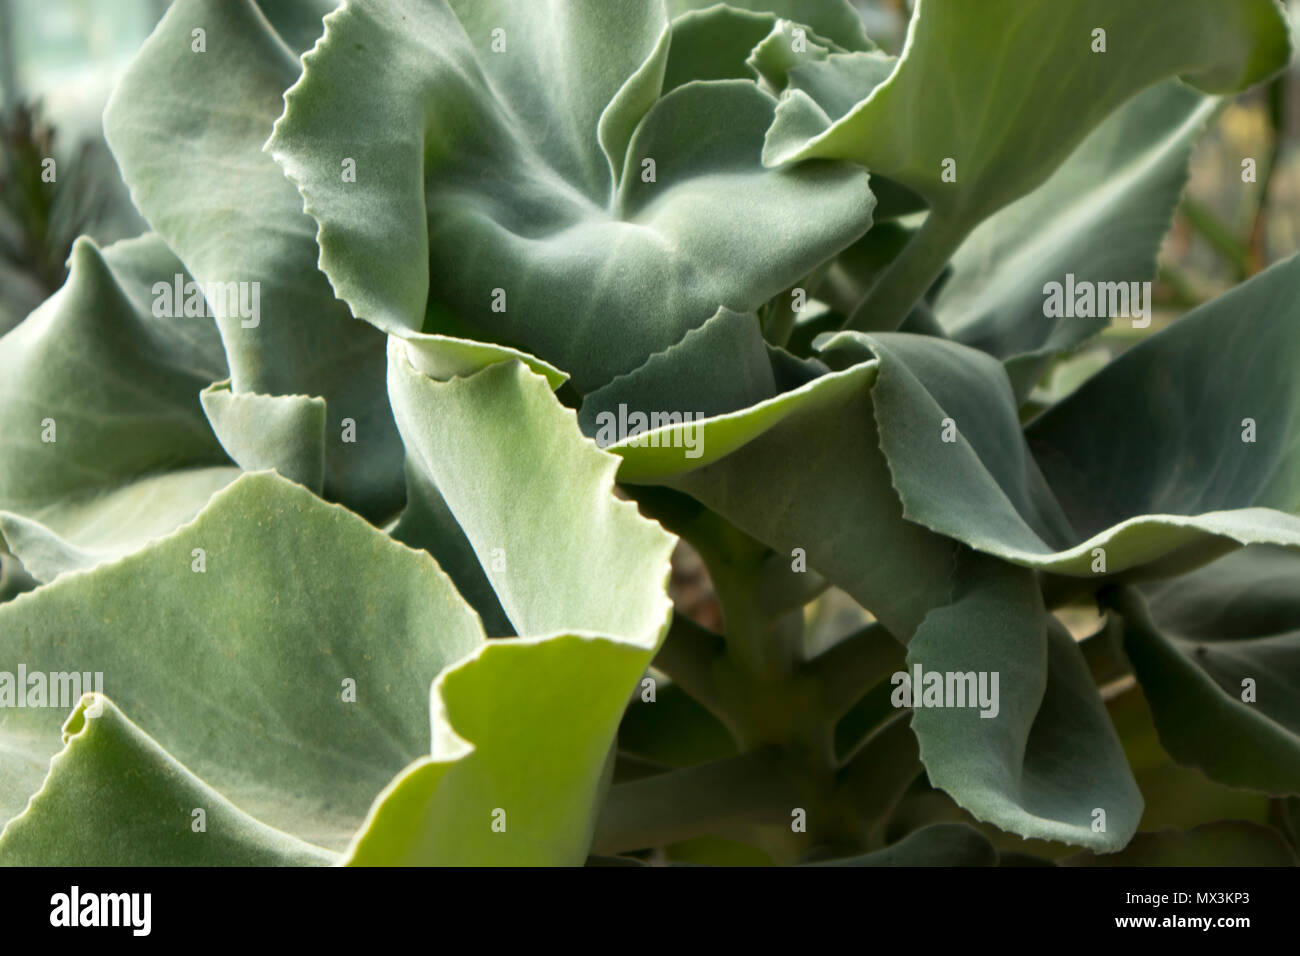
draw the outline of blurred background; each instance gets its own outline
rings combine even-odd
[[[14,326],[63,283],[70,246],[78,235],[88,234],[103,244],[141,232],[147,227],[133,209],[102,135],[102,110],[118,77],[166,9],[168,0],[0,0],[0,334]],[[54,158],[54,183],[42,181],[43,160]]]

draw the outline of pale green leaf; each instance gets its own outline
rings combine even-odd
[[[49,777],[22,815],[9,822],[0,835],[0,866],[122,866],[145,865],[232,866],[308,866],[329,864],[335,855],[256,821],[192,774],[104,698],[85,697],[63,727],[63,749],[52,758]]]
[[[491,642],[472,658],[442,674],[434,688],[432,753],[411,766],[381,795],[348,857],[353,864],[578,864],[585,860],[610,769],[617,728],[625,707],[668,627],[672,609],[664,589],[673,539],[612,495],[617,460],[581,437],[574,414],[557,403],[546,380],[519,363],[495,364],[472,376],[439,383],[413,368],[406,344],[394,337],[390,346],[390,395],[411,462],[425,472],[465,533],[519,637]]]
[[[1195,572],[1149,587],[1144,595],[1129,589],[1116,596],[1116,607],[1123,616],[1124,646],[1150,705],[1161,742],[1178,763],[1197,768],[1220,783],[1277,795],[1300,794],[1300,708],[1294,686],[1300,660],[1300,555],[1276,547],[1256,546],[1236,551]]]
[[[1002,365],[983,353],[955,343],[904,334],[841,333],[822,344],[826,351],[881,360],[873,395],[883,451],[908,520],[1000,558],[1029,567],[1077,577],[1112,575],[1164,560],[1208,560],[1234,545],[1260,542],[1300,545],[1300,519],[1292,514],[1300,499],[1287,491],[1290,466],[1271,449],[1285,449],[1300,438],[1288,434],[1289,409],[1272,419],[1274,427],[1255,445],[1241,443],[1241,415],[1224,413],[1218,429],[1185,408],[1208,400],[1206,375],[1187,369],[1187,363],[1215,364],[1213,381],[1228,389],[1221,367],[1241,368],[1250,360],[1201,345],[1213,324],[1233,321],[1232,348],[1258,356],[1256,339],[1243,328],[1244,321],[1258,326],[1257,337],[1285,339],[1293,333],[1264,299],[1287,288],[1287,268],[1281,266],[1122,356],[1030,427],[1033,456],[1021,436],[1015,397]],[[1292,401],[1274,388],[1259,400],[1236,387],[1223,403],[1260,409]],[[1290,347],[1277,341],[1268,358],[1283,364]],[[1269,378],[1251,377],[1262,389]],[[1123,423],[1100,430],[1097,422]]]
[[[818,34],[831,40],[846,50],[872,50],[875,46],[867,36],[863,23],[849,0],[725,0],[726,5],[735,9],[774,14],[779,17],[807,25]],[[713,8],[720,0],[667,0],[669,13],[674,19],[690,11]]]
[[[623,417],[639,411],[648,418],[656,412],[710,418],[748,408],[777,395],[776,380],[757,319],[722,309],[705,323],[665,351],[653,355],[639,368],[586,395],[579,411],[579,422],[585,434],[595,436],[610,414],[618,418],[620,405],[624,405]],[[614,431],[597,442],[605,447],[631,436]],[[720,356],[726,356],[727,374],[715,374]]]
[[[929,613],[908,646],[908,670],[920,666],[925,674],[972,674],[990,681],[997,675],[996,708],[964,706],[916,707],[921,690],[913,683],[912,725],[932,785],[943,790],[976,818],[1026,837],[1054,840],[1108,852],[1123,848],[1136,830],[1144,804],[1081,652],[1064,628],[1046,616],[1033,573],[973,555],[961,564],[957,579],[963,591],[953,603]]]
[[[1193,542],[1207,531],[1243,543],[1294,544],[1300,503],[1300,390],[1293,388],[1292,360],[1300,345],[1300,258],[1278,264],[1121,355],[1027,427],[1026,434],[1038,462],[1077,531],[1090,536],[1119,523],[1136,537],[1173,536]],[[1139,514],[1157,517],[1126,521]]]
[[[185,468],[143,476],[123,485],[64,500],[30,513],[32,517],[12,512],[0,512],[0,533],[16,555],[20,555],[25,568],[38,580],[46,583],[69,571],[86,570],[130,554],[149,541],[162,537],[193,517],[213,495],[239,476],[239,470],[231,466]]]
[[[747,11],[733,6],[719,4],[700,10],[689,10],[672,21],[670,43],[663,84],[663,92],[668,92],[694,80],[753,79],[754,75],[748,62],[755,50],[774,32],[776,17]]]
[[[1243,89],[1286,67],[1290,52],[1287,24],[1274,0],[1154,0],[1143,5],[1114,0],[1085,0],[1064,4],[1048,0],[918,0],[898,67],[886,81],[868,91],[851,111],[820,129],[809,128],[808,97],[800,90],[786,92],[765,145],[764,161],[774,167],[812,158],[851,159],[920,193],[933,210],[919,236],[849,319],[854,329],[895,330],[938,275],[952,252],[981,220],[1042,184],[1096,125],[1133,96],[1163,79],[1178,76],[1207,93],[1228,93]],[[1100,52],[1096,30],[1105,31],[1105,52]]]
[[[853,159],[920,192],[943,217],[957,217],[971,224],[1041,184],[1100,120],[1137,93],[1165,77],[1179,75],[1204,92],[1223,93],[1238,91],[1284,68],[1289,58],[1288,26],[1273,0],[1159,0],[1141,5],[1105,0],[1083,0],[1065,5],[1047,0],[990,0],[977,4],[956,0],[918,0],[902,56],[892,77],[865,97],[845,118],[809,142],[784,141],[779,117],[768,139],[767,161],[775,164],[816,157]],[[943,182],[941,163],[948,157],[957,160],[956,182]],[[1093,30],[1106,30],[1106,52],[1093,52]],[[938,122],[902,122],[903,117],[946,117]]]
[[[585,4],[536,28],[530,5],[499,6],[506,52],[493,53],[487,13],[458,6],[465,23],[443,2],[363,2],[330,16],[324,40],[306,57],[303,77],[291,90],[268,148],[302,192],[307,212],[318,222],[322,267],[355,314],[394,334],[448,331],[440,312],[449,311],[462,325],[454,331],[523,348],[570,373],[579,392],[599,386],[673,344],[724,306],[742,312],[755,309],[867,230],[873,202],[864,173],[845,164],[813,164],[789,173],[764,170],[758,157],[776,103],[747,79],[686,84],[659,98],[669,46],[652,41],[644,4],[635,4],[634,29],[615,25],[617,6]],[[551,83],[533,80],[542,69],[564,71],[570,95],[558,98]],[[357,159],[357,182],[341,182],[338,163],[344,155]],[[605,41],[590,43],[585,16]],[[358,45],[374,57],[352,56]]]
[[[300,196],[262,148],[283,108],[283,93],[300,75],[298,56],[275,31],[253,0],[180,0],[172,5],[119,83],[105,112],[105,132],[137,206],[206,290],[219,289],[209,300],[227,352],[232,393],[316,396],[326,403],[324,493],[375,520],[391,516],[402,505],[401,450],[384,396],[384,337],[365,323],[355,321],[317,268],[316,225],[302,212]],[[296,42],[302,42],[312,15],[321,5],[314,2],[291,18]],[[193,52],[191,30],[204,29],[206,52]],[[339,181],[346,153],[331,157],[330,172]],[[345,441],[346,419],[354,423],[354,441]],[[176,143],[185,143],[185,161],[176,159]]]
[[[246,474],[216,496],[194,522],[112,564],[74,574],[0,606],[0,672],[102,674],[102,690],[140,722],[165,750],[247,814],[314,844],[338,851],[350,840],[375,794],[408,762],[427,751],[429,683],[446,667],[482,644],[480,622],[429,557],[395,542],[353,514],[272,473]],[[51,755],[59,749],[59,725],[70,704],[60,707],[0,707],[0,816],[11,817],[38,787]],[[121,821],[97,814],[85,824],[105,836]],[[355,702],[348,700],[347,681],[355,681]],[[30,826],[45,825],[32,813]]]
[[[1188,157],[1196,140],[1220,104],[1217,99],[1204,97],[1176,81],[1167,81],[1140,94],[1097,127],[1044,184],[979,225],[953,256],[952,271],[933,304],[936,316],[948,336],[1006,360],[1019,396],[1023,396],[1042,370],[1044,358],[1077,345],[1109,324],[1110,316],[1050,318],[1044,316],[1045,283],[1065,283],[1068,273],[1078,282],[1145,282],[1155,278],[1157,252],[1186,182]],[[1136,317],[1138,304],[1130,300],[1128,312]]]
[[[400,517],[389,530],[392,537],[411,547],[427,550],[453,581],[458,591],[479,615],[488,637],[509,637],[515,633],[469,541],[435,485],[418,462],[408,459],[405,467],[407,482],[407,503]]]
[[[0,533],[38,581],[124,555],[192,518],[214,492],[237,475],[202,412],[198,391],[227,373],[219,339],[209,320],[154,315],[152,285],[184,272],[179,262],[155,234],[99,249],[86,239],[74,245],[67,284],[0,342]]]
[[[765,403],[705,423],[702,458],[688,460],[699,468],[683,468],[682,448],[610,448],[626,457],[624,468],[646,468],[650,478],[687,493],[784,556],[805,553],[808,566],[850,594],[900,638],[909,638],[927,611],[950,600],[949,575],[958,545],[904,519],[879,442],[870,391],[878,368],[873,362],[823,376]],[[674,467],[660,469],[648,454],[673,457]],[[907,560],[882,559],[883,555],[907,555]]]
[[[274,470],[320,495],[324,476],[326,409],[324,399],[295,395],[268,396],[249,392],[234,393],[228,380],[211,386],[200,393],[200,400],[216,435],[231,458],[245,471]]]
[[[502,101],[509,104],[522,141],[535,144],[541,160],[565,182],[579,187],[595,204],[605,203],[622,170],[624,139],[615,136],[606,155],[594,134],[607,108],[627,82],[652,55],[662,56],[660,38],[668,27],[661,4],[631,0],[447,0],[487,82]],[[412,26],[416,29],[441,13],[421,11]],[[451,37],[429,36],[436,43],[454,42]],[[605,122],[624,126],[612,118]],[[565,95],[554,96],[556,87]]]

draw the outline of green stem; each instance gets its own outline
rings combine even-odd
[[[801,609],[825,592],[830,586],[829,582],[811,569],[796,574],[792,572],[789,555],[774,551],[767,556],[758,571],[755,585],[763,611],[771,618],[777,618]]]
[[[928,302],[923,299],[918,301],[899,328],[899,332],[904,332],[942,338],[948,337]]]
[[[918,746],[906,712],[900,711],[895,717],[873,733],[839,774],[837,797],[848,807],[870,834],[869,843],[883,845],[883,832],[890,816],[914,781],[924,770],[919,758]]]
[[[683,495],[656,489],[637,489],[637,500],[643,511],[691,544],[704,562],[723,612],[727,654],[746,670],[765,682],[780,681],[789,675],[802,648],[801,614],[791,613],[773,616],[770,611],[779,589],[773,578],[772,550],[720,516]]]
[[[668,676],[693,698],[725,723],[729,723],[729,715],[720,691],[718,669],[725,655],[725,642],[721,636],[705,628],[679,612],[674,611],[672,624],[663,644],[653,661],[653,666]]]
[[[598,819],[592,852],[601,856],[665,845],[716,832],[720,828],[736,825],[779,825],[789,821],[791,809],[799,805],[798,794],[785,772],[780,753],[774,748],[765,748],[742,755],[612,786]]]
[[[793,308],[793,297],[796,289],[802,289],[805,296],[805,304],[818,290],[830,269],[832,263],[828,261],[807,275],[800,281],[767,303],[766,313],[763,317],[763,333],[766,340],[773,345],[783,348],[787,346],[796,323],[797,315]]]
[[[1266,166],[1259,184],[1258,203],[1251,227],[1248,243],[1249,250],[1248,275],[1261,271],[1267,264],[1267,237],[1268,199],[1273,176],[1281,158],[1285,143],[1285,125],[1287,93],[1290,76],[1284,75],[1274,80],[1268,88],[1268,103],[1272,143]]]
[[[826,719],[833,723],[843,717],[864,694],[899,668],[904,660],[903,649],[880,624],[872,623],[803,666],[802,673],[818,685],[821,708]]]
[[[850,315],[844,326],[846,330],[887,332],[897,330],[930,288],[969,230],[960,223],[932,212],[899,255],[882,274]]]
[[[1108,614],[1106,624],[1099,631],[1078,643],[1095,683],[1100,687],[1105,686],[1132,674],[1132,667],[1123,649],[1123,623],[1115,614]]]
[[[855,841],[858,835],[852,814],[833,799],[839,766],[834,749],[835,718],[823,704],[822,676],[835,688],[837,680],[865,680],[861,669],[832,677],[821,672],[840,659],[846,668],[864,654],[866,640],[811,668],[805,661],[803,599],[826,586],[820,578],[792,572],[785,558],[720,516],[677,492],[636,489],[638,506],[690,543],[705,564],[722,609],[726,632],[720,654],[717,636],[684,618],[677,618],[655,663],[720,719],[734,735],[742,756],[777,754],[788,786],[778,800],[784,815],[776,822],[786,825],[768,832],[778,856],[809,845]],[[637,790],[618,790],[612,797],[606,831],[637,833],[633,843],[681,838],[672,828],[678,816],[691,823],[684,830],[705,832],[722,823],[737,824],[732,795],[716,805],[708,803],[717,788],[695,792],[696,768],[664,775],[660,782],[636,780]],[[788,813],[797,806],[807,812],[808,832],[791,833]],[[850,690],[834,690],[833,711]],[[607,852],[620,840],[598,845],[597,852]],[[631,797],[644,793],[652,796],[632,802]]]
[[[1241,281],[1251,273],[1251,249],[1235,235],[1231,227],[1222,221],[1214,211],[1191,197],[1186,197],[1183,202],[1183,212],[1188,221],[1213,249],[1226,259],[1234,270],[1236,281]],[[1264,182],[1266,188],[1267,174],[1266,170]]]

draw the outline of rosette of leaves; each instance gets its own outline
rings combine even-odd
[[[1294,862],[1287,798],[1300,794],[1300,719],[1285,690],[1297,672],[1300,394],[1288,384],[1297,350],[1299,263],[1280,263],[1123,354],[1025,425],[1026,395],[1043,370],[1105,322],[1044,318],[1040,291],[1049,280],[1145,281],[1181,193],[1191,145],[1223,100],[1287,66],[1287,28],[1272,0],[918,2],[899,57],[875,48],[847,0],[348,0],[177,0],[140,52],[107,108],[104,129],[149,234],[104,248],[79,241],[66,285],[0,342],[0,530],[15,576],[0,610],[0,673],[84,675],[98,692],[61,711],[52,680],[37,706],[0,708],[0,863],[575,864],[591,859],[880,865],[1141,862]],[[897,707],[894,674],[912,670],[998,675],[998,708]],[[720,634],[673,610],[666,583],[677,537],[702,556],[724,613]],[[1110,617],[1097,635],[1078,643],[1054,612],[1099,599]],[[860,630],[807,626],[834,587],[860,608]],[[230,283],[258,290],[260,320],[211,307]],[[176,288],[197,289],[197,315],[159,306]],[[637,435],[608,428],[632,415],[653,427]]]

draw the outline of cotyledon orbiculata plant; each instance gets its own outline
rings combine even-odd
[[[0,526],[7,597],[0,614],[0,863],[573,864],[604,858],[880,863],[1169,861],[1227,841],[1240,861],[1293,861],[1300,774],[1300,557],[1299,261],[1283,261],[1119,356],[1067,395],[1033,388],[1059,360],[1111,321],[1103,308],[1046,308],[1052,282],[1113,296],[1149,280],[1199,133],[1228,97],[1288,66],[1287,24],[1273,0],[918,0],[900,56],[878,50],[844,0],[294,0],[176,0],[113,93],[104,130],[149,233],[105,248],[79,241],[66,285],[0,341]],[[701,554],[722,607],[725,635],[674,611],[666,586],[678,536]],[[990,706],[898,705],[899,675],[996,676]],[[806,626],[806,607],[834,587],[872,616],[849,635]],[[1054,612],[1100,600],[1108,616],[1095,636],[1076,642]],[[73,672],[103,694],[59,706]],[[1179,807],[1151,798],[1171,779],[1185,788]]]

